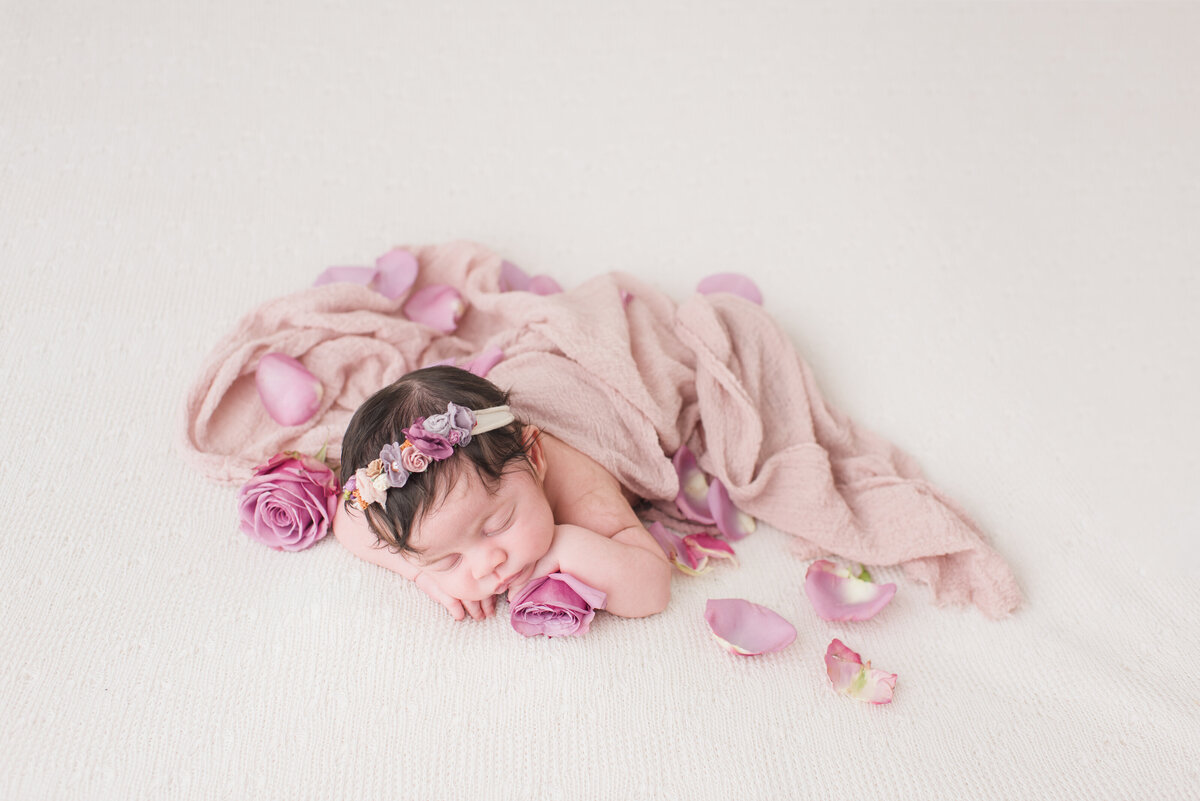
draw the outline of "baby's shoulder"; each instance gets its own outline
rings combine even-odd
[[[578,525],[608,536],[637,523],[637,518],[631,507],[627,494],[615,477],[593,459],[559,440],[550,439],[547,455],[546,493],[555,515],[555,523]]]

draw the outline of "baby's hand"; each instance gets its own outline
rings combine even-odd
[[[448,610],[455,620],[463,620],[468,613],[474,620],[480,620],[491,616],[495,610],[496,596],[492,596],[481,601],[464,601],[453,597],[444,592],[429,576],[422,572],[413,579],[419,588],[434,600],[442,605]]]

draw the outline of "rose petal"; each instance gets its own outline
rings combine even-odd
[[[823,559],[814,562],[806,572],[805,591],[819,617],[827,621],[865,620],[870,619],[888,604],[896,592],[896,584],[878,584],[853,577],[848,570]]]
[[[714,518],[718,529],[722,535],[732,540],[739,540],[756,530],[756,523],[755,519],[739,511],[733,504],[723,483],[718,479],[714,479],[710,482],[706,498],[708,509]]]
[[[318,411],[323,393],[323,386],[297,359],[281,353],[268,353],[262,357],[256,370],[256,384],[258,393],[267,412],[277,423],[287,426],[299,425],[308,421]]]
[[[683,538],[685,544],[689,546],[694,552],[707,557],[730,559],[736,564],[737,560],[733,548],[726,542],[708,534],[691,534]]]
[[[529,280],[528,287],[528,291],[542,296],[561,293],[563,290],[556,280],[549,276],[545,275],[536,275]]]
[[[499,277],[499,288],[501,292],[514,291],[527,291],[530,283],[530,277],[521,269],[505,259],[501,265]]]
[[[673,463],[679,478],[680,489],[676,499],[676,505],[685,518],[707,525],[713,525],[715,521],[708,506],[708,482],[706,476],[699,468],[694,456],[686,446],[681,446],[676,452],[673,458]]]
[[[377,259],[373,287],[381,294],[391,299],[397,298],[409,289],[415,281],[418,270],[418,263],[414,254],[404,248],[394,248]]]
[[[414,292],[403,306],[403,313],[411,320],[428,326],[444,333],[451,333],[457,328],[458,322],[465,310],[465,305],[459,292],[451,286],[442,284],[432,284]]]
[[[347,282],[366,286],[370,284],[376,276],[377,270],[369,267],[355,266],[336,266],[328,268],[319,275],[312,285],[315,287],[337,282]]]
[[[689,575],[702,575],[712,569],[708,564],[708,557],[699,549],[689,544],[685,538],[665,528],[661,522],[656,521],[647,526],[648,531],[664,551],[674,565],[682,572]]]
[[[761,292],[752,280],[745,275],[734,273],[719,273],[708,276],[700,281],[696,290],[702,294],[710,294],[718,292],[724,292],[736,295],[762,306],[763,299]]]
[[[492,345],[487,347],[474,359],[466,363],[463,368],[481,378],[485,377],[490,370],[503,359],[504,353],[498,346]]]
[[[796,634],[794,626],[771,609],[745,600],[731,599],[711,599],[707,601],[704,615],[715,639],[730,652],[741,655],[753,655],[780,650],[794,641]]]
[[[836,637],[828,646],[825,659],[828,674],[835,690],[840,693],[856,700],[878,704],[891,703],[897,674],[871,668],[870,662],[863,663],[859,654],[851,650]]]

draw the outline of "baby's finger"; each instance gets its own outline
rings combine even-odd
[[[485,599],[483,602],[484,617],[489,617],[495,612],[496,600],[497,596],[493,595]]]
[[[466,614],[462,603],[456,599],[451,599],[442,600],[442,603],[456,621],[463,620]]]
[[[473,619],[478,620],[483,619],[483,614],[480,603],[481,602],[469,600],[462,602],[467,611]]]

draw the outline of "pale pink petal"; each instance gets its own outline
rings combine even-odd
[[[297,359],[281,353],[268,353],[262,357],[256,370],[256,386],[261,400],[267,412],[277,423],[287,426],[299,425],[308,421],[318,410],[323,393],[323,386]]]
[[[686,446],[681,446],[676,452],[673,458],[673,463],[679,479],[680,489],[676,499],[676,505],[685,518],[707,525],[713,525],[715,521],[708,506],[708,482],[704,473],[699,469],[694,456]]]
[[[703,294],[710,294],[718,292],[724,292],[736,295],[762,306],[763,299],[761,292],[752,280],[744,275],[733,273],[717,273],[704,278],[697,287],[697,291]]]
[[[714,519],[717,527],[721,534],[731,540],[739,540],[756,530],[757,525],[755,519],[739,511],[733,504],[723,483],[718,479],[713,479],[710,483],[706,497],[708,508]]]
[[[673,557],[682,546],[682,537],[670,531],[660,522],[656,521],[651,523],[646,527],[648,531],[660,546],[668,557]]]
[[[724,541],[708,534],[692,534],[684,537],[684,543],[694,551],[708,557],[732,560],[736,565],[737,561],[733,548]]]
[[[561,293],[563,290],[556,280],[549,276],[545,275],[536,275],[529,280],[528,289],[532,293],[545,296],[548,295]]]
[[[457,328],[458,322],[465,310],[465,304],[459,292],[452,286],[441,284],[432,284],[414,292],[404,304],[403,312],[409,319],[428,326],[444,333],[451,333]]]
[[[823,559],[814,562],[806,571],[805,590],[818,616],[828,621],[866,620],[874,616],[889,603],[896,591],[896,584],[878,584],[853,577],[849,571]]]
[[[825,658],[827,672],[836,691],[856,700],[877,704],[891,703],[897,675],[872,668],[870,662],[863,663],[859,654],[851,650],[836,637],[828,646]]]
[[[705,617],[715,639],[728,650],[738,655],[753,655],[780,650],[794,641],[796,634],[794,626],[771,609],[740,599],[709,599],[706,604]]]
[[[486,377],[487,373],[498,363],[503,359],[503,351],[497,346],[493,345],[488,347],[474,359],[466,363],[463,368],[480,377]]]
[[[499,288],[501,292],[514,291],[527,291],[529,287],[530,277],[521,269],[505,259],[501,265],[499,279]]]
[[[665,528],[661,522],[656,521],[647,526],[648,531],[660,546],[673,564],[682,572],[689,575],[701,575],[712,569],[708,564],[708,557],[698,549],[688,544],[684,538]]]
[[[376,276],[372,285],[381,294],[391,299],[398,298],[411,287],[417,277],[418,263],[414,254],[402,248],[396,248],[379,257],[376,262]]]
[[[375,268],[356,266],[335,266],[327,269],[318,276],[313,285],[315,287],[337,282],[346,282],[368,286],[376,276]]]

